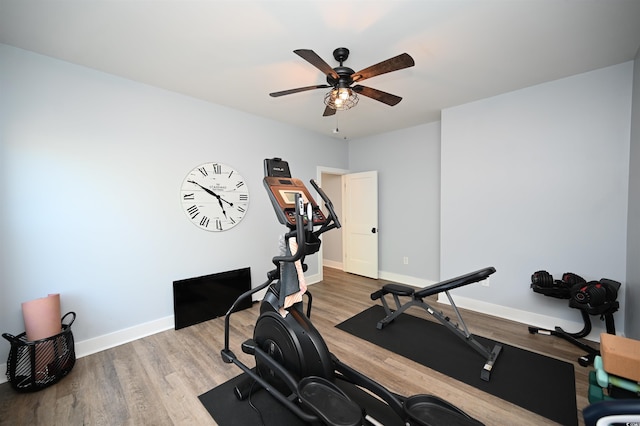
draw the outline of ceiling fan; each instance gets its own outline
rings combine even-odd
[[[348,110],[358,103],[358,94],[368,97],[391,106],[398,104],[403,99],[398,96],[358,84],[351,85],[375,76],[410,67],[416,65],[410,54],[404,53],[371,66],[355,73],[351,68],[343,66],[343,62],[349,57],[349,49],[342,47],[334,50],[333,57],[341,64],[334,69],[312,50],[304,49],[293,50],[295,53],[324,73],[328,84],[309,86],[270,93],[271,97],[278,97],[310,90],[325,88],[333,88],[325,96],[324,102],[326,106],[323,116],[330,116],[335,114],[337,110]]]

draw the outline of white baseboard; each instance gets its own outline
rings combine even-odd
[[[157,333],[171,329],[175,327],[174,315],[170,315],[165,317],[96,337],[81,341],[76,341],[75,345],[76,359],[80,358],[108,349],[151,335]],[[318,273],[307,277],[307,284],[313,284],[320,281]],[[7,364],[4,363],[0,365],[0,371],[7,372]],[[7,382],[6,374],[0,376],[0,384]]]
[[[396,282],[396,283],[418,287],[425,287],[436,283],[435,281],[427,280],[405,275],[382,271],[378,271],[379,280],[380,279]],[[341,270],[343,270],[343,263],[339,262],[331,261],[327,260],[323,260],[323,266]]]
[[[326,259],[323,259],[323,266],[326,267],[330,267],[330,268],[343,270],[343,263],[339,261],[334,261]]]
[[[144,323],[100,336],[82,341],[76,343],[76,357],[79,358],[121,345],[147,336],[174,328],[174,316],[171,315],[166,317]]]
[[[76,359],[80,358],[133,341],[159,332],[174,328],[175,324],[173,315],[151,321],[131,327],[86,340],[75,342]],[[7,363],[0,364],[0,371],[7,371]],[[0,383],[7,382],[6,374],[0,377]]]
[[[533,313],[460,296],[455,295],[454,299],[456,306],[474,311],[508,320],[519,322],[527,325],[527,329],[523,327],[523,331],[528,333],[528,325],[553,330],[558,326],[570,332],[576,332],[582,330],[585,325],[581,322],[564,320],[549,316],[537,314]],[[381,271],[379,271],[379,278],[392,281],[397,283],[419,287],[425,287],[436,283],[435,281],[425,280],[409,276]],[[606,332],[606,328],[597,321],[592,322],[592,331],[585,339],[596,342],[600,341],[600,334]],[[438,295],[438,303],[449,304],[449,301],[443,292]]]
[[[82,341],[76,342],[75,346],[77,359],[136,340],[153,334],[174,328],[174,315],[165,317],[93,338]],[[538,327],[550,329],[559,326],[566,330],[573,332],[581,330],[584,324],[519,310],[461,296],[454,296],[454,301],[458,307]],[[380,278],[403,284],[420,287],[436,284],[432,281],[380,271]],[[597,342],[601,333],[606,331],[601,325],[595,322],[591,334],[585,338]],[[307,277],[308,284],[319,282],[319,274]],[[448,304],[450,303],[442,292],[438,298],[438,302]],[[7,364],[3,362],[0,366],[0,371],[6,371]],[[6,375],[0,375],[0,383],[6,383]],[[528,329],[523,327],[523,333],[528,333]]]
[[[86,340],[75,342],[76,359],[80,358],[108,349],[160,332],[174,328],[175,324],[173,314],[166,317],[151,321]],[[308,284],[313,284],[320,281],[320,274],[316,274],[306,277]],[[7,372],[7,364],[4,363],[0,365],[0,372]],[[7,382],[6,373],[0,376],[0,383]],[[261,300],[262,296],[256,300]]]
[[[308,285],[311,285],[317,283],[321,281],[320,275],[319,273],[313,275],[305,276],[305,280]]]
[[[528,329],[528,325],[546,329],[553,330],[558,326],[569,332],[577,332],[583,329],[584,323],[580,322],[565,320],[553,317],[520,310],[473,299],[462,296],[452,295],[452,296],[457,307],[521,323],[527,325],[523,327],[523,333],[528,333]],[[600,334],[606,332],[605,327],[597,322],[592,322],[592,332],[585,339],[596,342],[600,341]],[[450,304],[443,292],[438,295],[438,303]]]
[[[422,288],[436,283],[435,281],[427,280],[409,276],[393,273],[383,271],[379,271],[379,278],[382,279],[392,281],[396,283],[418,287]]]

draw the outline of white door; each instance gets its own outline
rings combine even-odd
[[[343,263],[345,272],[352,273],[376,279],[378,278],[378,200],[377,171],[361,172],[343,175],[343,245]]]

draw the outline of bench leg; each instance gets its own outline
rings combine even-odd
[[[384,295],[381,299],[384,308],[387,316],[378,322],[376,326],[378,330],[382,330],[385,326],[391,323],[396,318],[404,312],[410,307],[418,303],[413,299],[402,305],[398,296],[393,293],[393,297],[396,305],[396,310],[391,310],[386,301]]]
[[[496,361],[498,356],[502,349],[502,345],[495,345],[487,362],[485,363],[481,372],[481,379],[485,381],[489,381],[491,372],[494,365]]]

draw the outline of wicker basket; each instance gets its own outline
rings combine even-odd
[[[71,326],[77,316],[74,312],[69,312],[61,318],[62,328],[61,333],[50,337],[35,341],[27,341],[26,332],[16,336],[6,333],[1,335],[11,343],[11,347],[7,363],[7,379],[15,390],[19,392],[33,392],[43,389],[56,383],[68,374],[72,369],[76,361],[73,335],[71,331]],[[66,317],[72,315],[69,324],[64,323]]]

